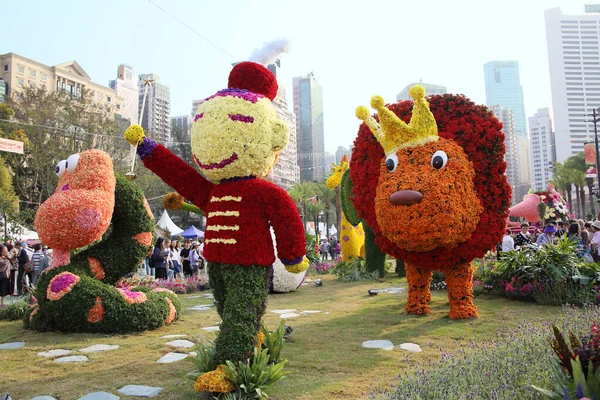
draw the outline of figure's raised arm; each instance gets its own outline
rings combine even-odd
[[[201,174],[162,145],[145,136],[142,126],[136,125],[132,125],[126,131],[124,135],[126,140],[133,145],[137,145],[137,152],[143,162],[145,167],[149,169],[161,178],[164,182],[201,209],[204,209],[208,201],[209,196],[214,184],[204,178]],[[189,183],[193,181],[193,186]]]

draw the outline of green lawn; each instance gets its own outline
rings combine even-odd
[[[405,280],[390,275],[380,282],[339,283],[333,276],[323,276],[324,284],[321,288],[311,284],[300,288],[297,292],[269,296],[268,309],[322,310],[319,314],[302,315],[287,322],[295,329],[284,350],[289,376],[276,384],[269,394],[275,399],[348,399],[365,398],[370,388],[389,387],[397,375],[405,370],[407,357],[419,362],[422,369],[439,356],[438,344],[446,351],[469,347],[469,341],[484,340],[502,328],[508,328],[520,320],[539,317],[556,312],[559,308],[511,301],[485,296],[475,299],[481,315],[478,320],[452,321],[447,318],[446,292],[434,292],[430,317],[405,316],[406,294],[396,295],[381,293],[373,298],[366,295],[369,288],[381,289],[392,286],[406,287]],[[202,341],[202,335],[212,340],[216,334],[203,332],[200,327],[216,325],[219,320],[216,310],[204,311],[185,310],[181,319],[169,326],[156,331],[139,334],[123,335],[41,333],[23,330],[21,322],[0,322],[0,342],[26,341],[25,347],[17,350],[0,350],[0,392],[8,391],[14,399],[19,400],[46,394],[64,400],[76,399],[89,392],[102,391],[118,394],[117,389],[128,384],[161,386],[165,389],[157,399],[187,399],[200,398],[184,375],[193,369],[191,362],[185,360],[171,364],[159,364],[155,361],[171,350],[162,336],[170,334],[190,334],[189,340]],[[116,351],[90,354],[88,363],[60,364],[35,355],[39,352],[59,348],[76,350],[94,344],[117,344],[122,347]],[[410,354],[401,350],[388,351],[361,348],[363,340],[388,339],[397,345],[407,341],[421,345],[424,353]],[[213,301],[184,295],[182,299],[185,308]],[[264,319],[268,327],[275,328],[279,323],[278,315],[268,311]]]

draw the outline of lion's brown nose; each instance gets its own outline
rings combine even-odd
[[[403,191],[398,191],[394,193],[390,196],[390,200],[393,204],[398,205],[411,205],[420,202],[424,196],[420,192],[412,190],[401,190]]]

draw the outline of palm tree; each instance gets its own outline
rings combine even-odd
[[[325,213],[326,225],[326,233],[328,239],[329,237],[329,217],[332,204],[335,205],[336,197],[336,192],[332,189],[328,188],[325,183],[318,183],[316,186],[316,192],[322,205],[323,205],[323,209]]]
[[[580,211],[579,218],[585,218],[585,184],[586,186],[585,172],[577,169],[570,169],[571,174],[573,183],[576,189],[577,198],[580,203],[580,207],[578,207]]]
[[[320,233],[319,231],[318,218],[318,217],[321,212],[323,212],[324,208],[323,204],[319,201],[315,201],[313,202],[311,201],[306,205],[307,215],[311,217],[314,222],[315,226],[315,233],[318,237]]]
[[[584,154],[585,153],[581,152],[577,154],[568,158],[565,162],[565,166],[580,171],[584,174],[584,181],[588,188],[588,193],[591,210],[591,214],[595,215],[595,210],[593,196],[593,179],[585,179],[585,174],[587,170],[587,163],[586,163]],[[580,196],[584,212],[582,214],[585,219],[585,191],[583,185],[580,188]]]
[[[561,183],[563,189],[563,195],[566,194],[567,201],[572,208],[572,197],[571,193],[572,189],[572,179],[567,168],[565,168],[563,164],[559,162],[555,162],[554,167],[553,179],[548,181],[555,184],[557,190],[559,186],[555,183]]]
[[[305,226],[308,220],[308,213],[307,206],[311,198],[315,197],[315,184],[312,182],[306,181],[297,184],[288,192],[292,198],[303,211],[303,222]]]

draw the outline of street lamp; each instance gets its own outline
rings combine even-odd
[[[588,122],[593,122],[594,126],[594,138],[595,146],[596,166],[596,170],[599,189],[600,187],[600,158],[598,141],[597,128],[597,124],[600,120],[598,111],[595,107],[592,111],[592,114],[588,114],[588,116],[592,116],[593,120]],[[600,197],[600,190],[596,190],[596,197]]]

